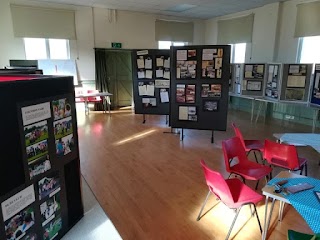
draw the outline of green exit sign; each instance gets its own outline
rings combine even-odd
[[[112,48],[122,48],[122,43],[112,42],[111,46],[112,44]]]

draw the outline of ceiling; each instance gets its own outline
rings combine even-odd
[[[255,8],[263,6],[267,4],[284,1],[282,0],[35,0],[39,2],[62,3],[67,4],[88,6],[93,7],[102,7],[112,9],[125,10],[157,14],[173,16],[203,19],[208,19],[233,13]]]

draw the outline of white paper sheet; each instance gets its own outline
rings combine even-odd
[[[299,72],[299,65],[290,65],[289,68],[289,73],[292,74],[298,74]]]
[[[164,73],[163,78],[168,79],[170,79],[170,71],[164,71]]]
[[[155,88],[170,88],[170,80],[155,80]]]
[[[188,107],[186,106],[179,106],[179,120],[188,120]]]
[[[181,69],[179,68],[175,69],[177,70],[176,77],[178,79],[182,78],[181,77]]]
[[[161,67],[164,66],[164,62],[163,58],[157,58],[156,61],[156,65],[157,67]]]
[[[145,59],[145,69],[152,69],[152,59]]]
[[[155,88],[155,86],[153,85],[146,85],[147,89],[146,87],[146,95],[150,96],[154,96]]]
[[[139,69],[144,68],[144,59],[142,58],[138,59],[137,60],[137,66]]]
[[[162,69],[158,69],[157,71],[156,69],[156,78],[162,78],[163,76],[163,70]]]
[[[287,83],[287,87],[305,87],[305,85],[306,77],[304,76],[295,76],[289,75],[288,78]]]
[[[145,72],[143,71],[138,71],[138,79],[146,78],[145,77]]]
[[[187,60],[187,50],[177,50],[177,61]]]
[[[164,68],[170,68],[170,58],[166,59],[164,61]]]
[[[144,78],[152,79],[153,71],[151,70],[146,70],[146,77]]]
[[[25,107],[21,108],[23,123],[24,126],[33,123],[38,122],[45,119],[51,118],[50,102],[46,102],[44,103],[38,104]]]
[[[140,85],[138,86],[139,96],[141,96],[147,95],[147,85]]]
[[[165,103],[169,102],[169,96],[168,91],[160,91],[160,99],[161,103]]]

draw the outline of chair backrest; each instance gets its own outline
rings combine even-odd
[[[226,181],[220,173],[209,168],[204,161],[205,160],[201,160],[200,163],[203,169],[207,185],[208,185],[210,191],[216,195],[220,200],[228,206],[229,204],[233,204],[234,202],[230,189]]]
[[[238,136],[222,141],[222,146],[226,168],[227,171],[230,172],[230,160],[234,159],[238,159],[238,164],[243,164],[247,161],[249,161],[246,154],[245,150],[241,143],[241,142]]]
[[[243,144],[244,150],[246,147],[245,142],[242,134],[240,130],[235,124],[236,123],[232,123],[232,125],[235,135],[240,139],[242,146]]]
[[[269,164],[272,164],[279,165],[292,170],[297,168],[298,166],[299,168],[299,160],[297,151],[295,146],[293,145],[283,144],[271,141],[267,139],[265,141],[264,155],[264,159],[266,159]]]

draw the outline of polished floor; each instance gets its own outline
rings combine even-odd
[[[200,159],[204,159],[210,167],[220,171],[227,177],[221,147],[221,141],[232,136],[231,122],[235,122],[241,129],[246,139],[274,139],[271,134],[286,132],[311,132],[311,127],[278,120],[269,120],[255,124],[250,123],[250,114],[238,111],[230,110],[228,117],[227,132],[215,132],[215,144],[210,143],[211,131],[185,130],[185,140],[180,142],[179,135],[167,133],[171,131],[165,123],[165,116],[152,116],[148,115],[146,123],[142,125],[142,115],[136,115],[130,110],[112,111],[112,116],[98,112],[91,112],[88,117],[82,111],[78,111],[78,123],[81,169],[83,176],[92,190],[102,208],[108,215],[121,236],[123,240],[192,239],[224,239],[235,213],[219,203],[212,197],[205,208],[206,213],[200,221],[196,221],[197,214],[207,193],[207,189],[199,163]],[[311,233],[310,229],[299,214],[290,206],[286,206],[284,214],[284,220],[279,224],[276,218],[278,214],[274,213],[267,239],[287,239],[287,230],[291,229]],[[231,234],[231,239],[261,239],[261,235],[255,218],[250,218],[250,212],[249,208],[241,212],[236,224]],[[320,168],[318,164],[319,154],[309,147],[299,147],[299,153],[309,158],[309,176],[320,177]],[[264,200],[258,204],[259,217],[263,221],[264,217]],[[117,239],[107,234],[104,239]],[[264,186],[263,181],[259,186],[258,191]],[[253,187],[255,183],[247,183]],[[276,204],[276,212],[279,204]]]

